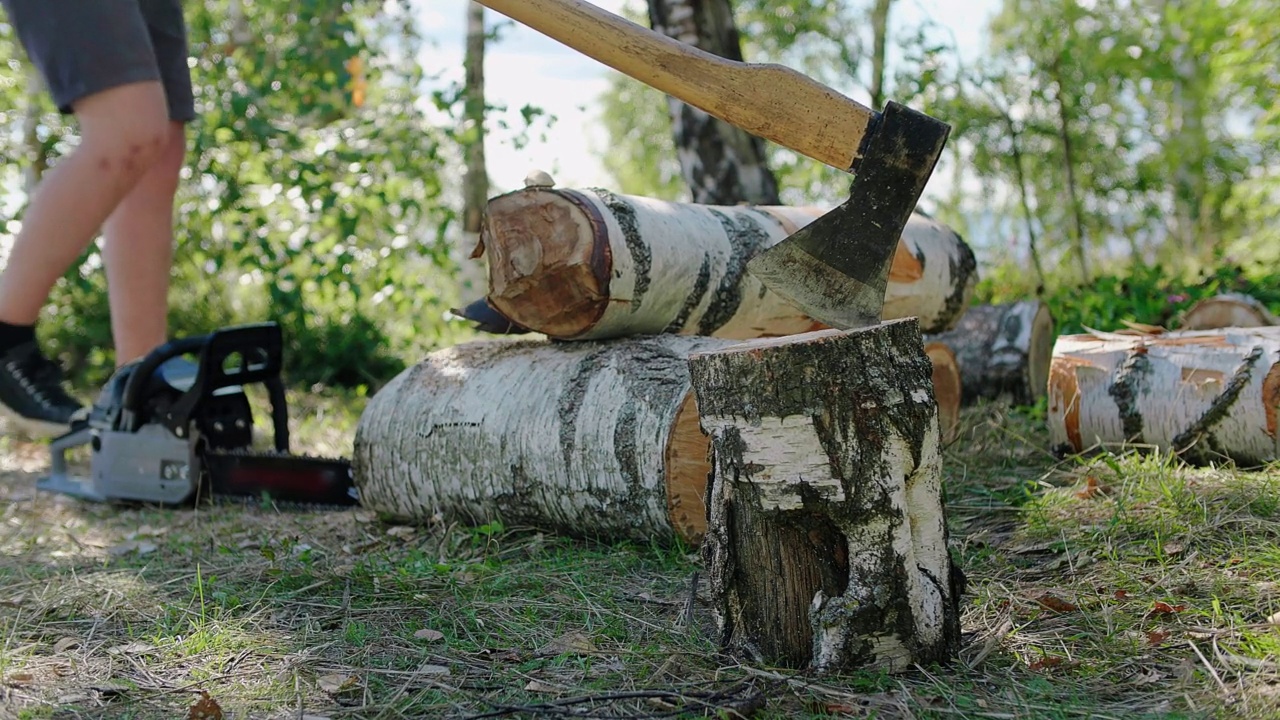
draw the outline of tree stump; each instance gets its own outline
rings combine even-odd
[[[561,340],[605,339],[645,334],[673,333],[740,339],[786,335],[825,328],[745,271],[749,260],[824,214],[828,208],[776,206],[717,206],[663,201],[593,189],[530,187],[490,199],[480,248],[489,261],[489,303],[517,326]],[[917,317],[925,330],[942,331],[952,326],[965,308],[977,278],[975,257],[969,247],[951,228],[917,213],[908,220],[890,268],[883,318]]]
[[[1183,316],[1178,328],[1185,330],[1204,330],[1234,327],[1255,327],[1280,325],[1280,319],[1276,318],[1264,304],[1252,296],[1240,293],[1223,293],[1196,303]]]
[[[494,521],[531,526],[578,537],[617,540],[700,543],[706,526],[705,495],[709,472],[708,439],[702,434],[688,372],[688,356],[691,351],[728,346],[735,341],[691,336],[668,335],[575,343],[552,342],[545,339],[500,339],[470,342],[437,351],[395,377],[368,401],[355,433],[353,467],[363,506],[406,523],[437,519],[476,526]]]
[[[949,660],[959,649],[959,597],[963,580],[949,553],[942,486],[938,415],[932,387],[932,369],[914,318],[851,331],[824,330],[778,339],[762,339],[692,353],[689,362],[702,425],[711,440],[712,473],[708,525],[703,551],[722,643],[775,665],[821,670],[875,666],[895,673],[916,664]]]
[[[968,308],[958,321],[954,329],[944,333],[926,336],[926,342],[944,344],[954,352],[959,367],[962,391],[961,404],[967,407],[983,399],[1008,402],[1015,405],[1032,405],[1046,394],[1050,362],[1055,336],[1053,318],[1047,305],[1037,299],[1001,305],[979,305]]]
[[[1054,345],[1049,388],[1048,422],[1053,450],[1060,455],[1118,448],[1156,449],[1174,452],[1193,463],[1229,460],[1245,466],[1280,460],[1280,441],[1277,437],[1277,415],[1280,404],[1280,326],[1196,331],[1182,331],[1151,335],[1104,333],[1061,336]]]

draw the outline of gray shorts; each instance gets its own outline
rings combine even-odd
[[[0,0],[27,54],[41,74],[59,111],[71,114],[73,104],[83,98],[117,86],[148,80],[161,81],[166,92],[170,119],[188,122],[194,118],[194,101],[188,59],[187,35],[181,0]]]

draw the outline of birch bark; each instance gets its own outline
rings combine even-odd
[[[490,200],[482,242],[489,261],[489,302],[514,323],[558,339],[584,340],[659,333],[693,334],[736,339],[790,335],[824,327],[765,287],[744,269],[754,254],[779,242],[825,213],[826,208],[775,206],[715,206],[664,201],[594,189],[525,188]],[[977,279],[975,256],[957,232],[918,213],[908,221],[891,268],[883,318],[917,317],[927,333],[951,328],[963,312]]]
[[[1280,442],[1277,438],[1277,413],[1280,406],[1280,326],[1259,328],[1186,331],[1156,335],[1097,334],[1061,336],[1054,345],[1049,385],[1048,421],[1053,449],[1061,454],[1134,446],[1174,451],[1193,463],[1229,460],[1246,466],[1280,459]]]

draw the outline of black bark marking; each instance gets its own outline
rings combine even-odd
[[[576,429],[582,402],[592,379],[609,360],[610,348],[602,347],[589,353],[580,360],[571,377],[563,389],[558,402],[558,416],[560,421],[559,434],[560,449],[566,469],[571,468],[574,455]]]
[[[679,333],[696,307],[701,303],[706,294],[710,284],[710,256],[704,253],[703,259],[694,286],[678,314],[664,330],[665,333]]]
[[[725,272],[712,296],[712,300],[699,322],[698,335],[711,335],[725,325],[737,312],[742,300],[742,280],[746,273],[746,264],[769,239],[767,232],[752,216],[744,214],[739,216],[740,224],[724,213],[717,210],[711,210],[721,224],[730,242],[731,250],[726,262]]]
[[[960,233],[950,230],[956,239],[959,251],[958,256],[954,256],[949,259],[949,266],[953,282],[952,291],[945,301],[943,315],[932,325],[921,328],[926,332],[934,332],[942,329],[949,320],[960,316],[966,300],[965,291],[969,280],[977,268],[976,258],[972,250],[964,240]],[[921,262],[923,267],[923,256]]]
[[[614,216],[622,231],[624,240],[632,259],[635,270],[635,286],[631,305],[633,313],[638,311],[651,283],[652,252],[640,235],[637,216],[634,208],[624,200],[608,190],[601,188],[590,188],[601,200]]]
[[[1190,426],[1171,440],[1171,445],[1174,452],[1190,460],[1205,461],[1214,453],[1222,454],[1212,433],[1212,427],[1224,418],[1238,399],[1243,388],[1248,385],[1257,362],[1263,356],[1263,347],[1255,346],[1237,368],[1223,390],[1211,403],[1204,413]],[[1208,451],[1201,448],[1201,444],[1208,445]]]
[[[1109,388],[1109,394],[1116,403],[1126,442],[1143,443],[1143,419],[1138,406],[1138,396],[1144,380],[1150,373],[1150,360],[1145,348],[1138,348],[1130,352],[1123,362],[1118,365]]]
[[[621,473],[627,484],[626,495],[629,499],[642,494],[641,483],[640,461],[638,457],[636,418],[638,414],[635,400],[628,398],[621,407],[617,422],[614,428],[613,449]]]

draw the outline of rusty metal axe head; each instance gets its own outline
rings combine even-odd
[[[849,197],[843,203],[779,243],[756,255],[747,265],[747,270],[773,291],[816,320],[841,330],[877,324],[881,320],[890,267],[903,230],[940,156],[950,132],[950,125],[891,101],[869,127],[861,143]]]

